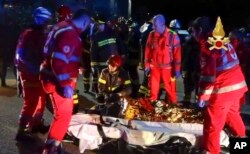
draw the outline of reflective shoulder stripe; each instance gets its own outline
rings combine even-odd
[[[53,58],[59,59],[63,61],[68,64],[69,62],[68,58],[66,57],[67,56],[59,52],[53,52],[52,57]]]
[[[79,62],[80,60],[80,58],[76,56],[72,55],[69,60],[72,62]]]
[[[67,26],[69,27],[62,28],[56,31],[54,35],[54,40],[57,36],[58,35],[63,32],[68,30],[72,30],[73,28],[71,26]]]
[[[235,60],[231,62],[216,68],[217,71],[220,71],[227,70],[234,67],[235,66],[239,64],[239,60]]]
[[[61,74],[57,75],[57,79],[60,81],[62,81],[70,79],[70,75],[65,73],[66,74]]]
[[[219,94],[233,91],[238,90],[247,86],[245,81],[242,81],[242,82],[232,85],[220,88],[214,89],[216,88],[212,88],[207,90],[203,90],[201,91],[202,93],[207,95],[212,94]]]
[[[99,78],[98,81],[99,83],[106,84],[106,80]]]
[[[131,80],[126,80],[124,84],[126,85],[131,84]]]
[[[200,78],[201,81],[210,82],[216,81],[215,80],[216,77],[214,76],[207,76],[201,75]]]

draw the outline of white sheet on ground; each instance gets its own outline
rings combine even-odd
[[[116,139],[121,138],[130,144],[144,146],[148,146],[153,145],[162,144],[168,141],[171,136],[177,136],[184,137],[193,145],[199,146],[200,139],[202,136],[203,128],[203,124],[189,123],[173,123],[157,122],[153,122],[133,120],[128,121],[128,120],[117,118],[105,116],[104,115],[103,120],[105,123],[109,123],[113,124],[109,127],[103,126],[103,131],[106,137]],[[84,152],[85,149],[93,149],[97,148],[102,142],[102,137],[98,132],[96,124],[100,124],[100,115],[88,114],[80,114],[73,115],[70,124],[68,131],[70,133],[79,139],[80,139],[80,144],[79,146],[80,152]],[[223,146],[229,146],[229,138],[227,134],[222,130],[220,144]]]
[[[91,114],[75,114],[77,115],[73,115],[68,129],[68,133],[74,136],[80,140],[79,149],[82,154],[86,149],[90,149],[90,150],[98,148],[99,145],[102,144],[102,137],[99,133],[96,124],[100,124],[100,117],[99,115]],[[103,131],[106,137],[111,138],[121,138],[121,132],[118,128],[112,127],[107,127],[103,126]]]

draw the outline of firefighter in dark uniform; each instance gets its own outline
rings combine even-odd
[[[124,62],[123,68],[128,72],[131,78],[133,91],[131,95],[131,97],[136,98],[137,96],[140,84],[139,81],[139,74],[137,69],[140,61],[140,46],[139,42],[140,38],[140,33],[138,24],[137,24],[131,20],[130,21],[126,21],[126,25],[121,30],[125,32],[126,32],[127,37],[123,37],[127,39],[122,41],[124,42],[127,51],[128,51],[126,59]],[[124,29],[125,27],[125,31]]]
[[[146,43],[149,33],[153,30],[152,26],[151,17],[149,13],[146,14],[146,19],[142,26],[141,26],[139,30],[141,34],[139,41],[140,47],[140,58],[139,69],[144,70],[144,54]],[[149,92],[150,92],[148,84],[149,78],[149,74],[144,72],[143,80],[139,88],[139,89],[138,93],[139,97],[145,97],[149,96]]]
[[[121,55],[122,58],[125,58],[126,56],[124,48],[120,39],[114,31],[109,27],[107,25],[105,22],[105,18],[97,15],[96,19],[98,28],[97,32],[93,35],[91,43],[91,48],[90,52],[91,60],[91,68],[93,77],[92,86],[92,91],[96,94],[98,94],[98,89],[97,87],[99,75],[102,69],[108,66],[106,62],[111,55]]]
[[[199,80],[200,72],[199,51],[199,45],[197,41],[191,36],[186,39],[186,42],[183,43],[182,52],[182,75],[184,87],[184,97],[182,101],[183,106],[187,106],[191,105],[191,99],[192,93],[194,90],[195,94],[195,100],[197,99],[198,89],[198,84]]]
[[[123,104],[122,103],[122,98],[127,97],[131,94],[132,91],[131,82],[128,72],[124,70],[121,66],[122,64],[122,60],[121,56],[117,55],[112,55],[108,60],[108,67],[103,69],[98,80],[98,87],[99,93],[97,97],[97,101],[100,102],[105,102],[108,106],[109,104],[107,115],[109,116],[118,117]]]
[[[140,60],[139,69],[144,70],[144,54],[146,43],[149,33],[153,30],[152,25],[151,18],[152,20],[152,18],[148,12],[146,15],[146,19],[144,23],[143,24],[142,26],[141,24],[140,30],[139,28],[141,34],[140,43],[140,58],[141,58]]]
[[[83,43],[83,48],[84,48],[82,56],[82,68],[84,68],[84,70],[82,70],[83,82],[84,89],[84,93],[88,93],[90,89],[90,79],[91,75],[90,54],[91,38],[93,34],[94,26],[95,26],[94,23],[91,23],[87,32],[81,34],[81,38]]]

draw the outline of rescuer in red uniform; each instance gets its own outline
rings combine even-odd
[[[52,30],[49,34],[44,48],[45,59],[41,66],[40,74],[42,82],[43,87],[47,94],[49,94],[54,108],[54,115],[48,135],[43,153],[48,154],[59,152],[61,151],[61,142],[66,132],[71,118],[73,107],[73,95],[74,91],[79,68],[80,64],[80,60],[82,52],[82,44],[80,38],[79,39],[80,32],[84,31],[87,28],[91,21],[89,14],[86,10],[80,9],[73,16],[72,20],[68,20],[60,22],[54,26]]]
[[[19,125],[18,132],[15,139],[19,141],[25,139],[28,135],[30,131],[32,132],[36,129],[42,129],[43,125],[43,115],[45,104],[45,97],[46,95],[42,87],[41,83],[39,79],[39,73],[40,65],[43,60],[43,48],[46,40],[47,34],[45,33],[45,29],[48,23],[51,18],[51,14],[49,10],[43,7],[39,7],[34,10],[33,16],[34,20],[34,25],[27,29],[22,32],[19,38],[16,50],[16,64],[18,72],[22,85],[22,89],[24,102],[21,111],[19,121]]]
[[[200,44],[200,51],[201,73],[199,87],[198,105],[201,107],[206,106],[205,111],[203,134],[203,150],[212,154],[220,154],[220,133],[225,124],[230,128],[232,134],[236,137],[246,137],[246,130],[240,114],[240,106],[243,100],[244,94],[248,89],[243,74],[239,65],[239,61],[235,50],[229,41],[229,39],[225,37],[225,33],[220,18],[217,19],[216,25],[213,31],[212,30],[210,21],[208,17],[199,17],[193,22],[192,29],[192,34]]]
[[[176,32],[173,31],[166,27],[165,22],[165,17],[162,15],[156,15],[153,19],[153,28],[155,30],[151,32],[148,37],[147,42],[145,49],[145,73],[148,74],[150,73],[150,96],[152,101],[156,101],[158,98],[158,94],[160,86],[160,82],[162,79],[169,101],[172,103],[177,103],[176,88],[176,78],[180,77],[181,55],[181,46],[179,37]]]
[[[60,22],[71,19],[72,17],[72,12],[69,6],[63,5],[61,5],[56,11],[56,18],[57,22]],[[74,92],[73,100],[74,104],[73,110],[73,114],[77,113],[79,108],[79,100],[78,96],[79,94],[79,90],[77,89],[75,89]],[[48,110],[52,113],[53,113],[53,109],[52,104],[49,98],[47,96],[46,102],[46,106]],[[50,31],[52,29],[53,25],[49,25],[48,27],[48,31]]]
[[[58,23],[59,22],[72,19],[72,13],[73,15],[72,11],[69,6],[63,5],[61,5],[57,10],[56,15]],[[77,83],[75,83],[73,99],[74,106],[73,107],[73,114],[77,113],[79,109],[79,99],[78,94],[79,96],[79,91],[80,90],[76,89]],[[77,73],[76,76],[78,75]]]

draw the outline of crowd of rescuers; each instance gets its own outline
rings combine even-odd
[[[35,132],[49,132],[46,141],[43,151],[44,154],[57,153],[61,151],[61,142],[65,136],[72,113],[78,113],[77,97],[78,93],[76,87],[81,85],[77,85],[79,70],[83,75],[88,72],[84,79],[89,78],[83,85],[86,93],[90,92],[90,86],[98,103],[108,105],[108,110],[103,114],[118,117],[122,106],[122,98],[130,97],[134,98],[143,97],[149,98],[150,103],[154,103],[161,98],[160,88],[164,88],[166,95],[165,101],[178,106],[183,105],[189,106],[193,104],[191,97],[193,91],[195,91],[195,102],[201,108],[205,107],[208,112],[205,119],[206,130],[204,129],[205,138],[204,143],[204,151],[218,153],[218,133],[226,122],[234,130],[234,134],[241,137],[245,136],[245,127],[238,115],[239,110],[234,110],[233,106],[239,109],[244,100],[244,95],[249,86],[249,63],[246,59],[249,55],[249,40],[246,29],[239,29],[231,31],[228,39],[231,43],[222,41],[222,47],[212,44],[217,38],[220,42],[220,37],[226,37],[219,17],[213,31],[213,26],[208,17],[197,17],[189,27],[189,33],[181,31],[180,21],[176,19],[172,20],[169,26],[166,25],[166,18],[160,13],[141,25],[133,21],[120,17],[113,21],[109,21],[100,15],[93,16],[86,10],[80,9],[73,13],[68,6],[63,6],[58,9],[57,23],[48,28],[48,23],[52,18],[52,14],[47,8],[41,7],[36,8],[33,13],[34,24],[21,33],[17,44],[16,51],[15,63],[20,81],[20,87],[24,103],[20,112],[19,125],[16,137],[17,141],[27,140]],[[50,126],[44,126],[43,114],[47,97],[52,104],[54,116]],[[180,103],[177,98],[176,80],[183,76],[184,90],[185,97]],[[139,83],[138,64],[144,72],[143,83]],[[5,80],[6,72],[1,70],[1,80],[2,86],[6,86]],[[218,107],[218,102],[224,102],[227,111],[221,111]],[[223,83],[213,89],[208,88],[215,86],[218,82]],[[217,122],[221,122],[217,127],[213,124]],[[224,113],[221,117],[215,113]],[[225,90],[228,86],[232,88]],[[212,127],[217,128],[215,132]],[[227,99],[223,101],[225,95]],[[92,82],[90,79],[92,74]]]

